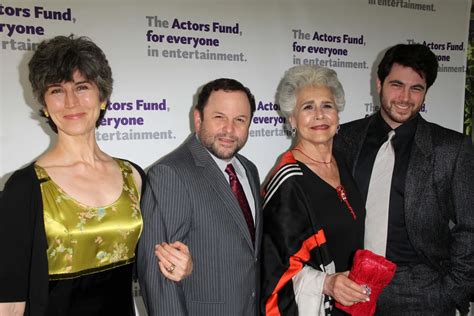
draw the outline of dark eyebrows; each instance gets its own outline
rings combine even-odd
[[[426,87],[424,85],[420,84],[416,84],[409,87],[411,88],[415,88],[423,90],[426,90]],[[394,79],[395,80],[390,80],[389,83],[392,84],[396,84],[405,86],[406,84],[401,81]]]
[[[84,81],[74,82],[75,85],[87,84],[91,84],[93,83],[89,80],[82,80]]]
[[[58,87],[62,85],[59,83],[50,83],[52,84],[48,84],[46,87],[46,89],[48,89],[52,87]]]
[[[411,88],[416,88],[421,90],[425,90],[426,88],[425,86],[420,84],[416,84],[416,85],[411,86]]]
[[[235,118],[241,118],[248,119],[249,117],[247,115],[243,114],[241,115],[239,115]]]
[[[88,84],[92,84],[93,83],[89,80],[84,80],[77,82],[73,82],[74,85]],[[46,86],[46,89],[48,89],[52,87],[60,87],[62,83],[51,83]]]
[[[404,85],[404,83],[398,80],[394,79],[395,80],[390,80],[389,83],[391,84],[396,83],[394,84]]]

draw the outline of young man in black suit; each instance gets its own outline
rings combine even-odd
[[[382,293],[377,304],[377,315],[455,315],[456,308],[466,314],[469,304],[469,295],[473,292],[474,276],[474,154],[471,140],[459,133],[426,121],[419,113],[427,92],[436,79],[438,66],[437,58],[426,46],[419,44],[408,45],[400,44],[392,47],[386,52],[378,68],[377,88],[380,98],[380,110],[369,117],[342,125],[335,142],[336,149],[345,153],[367,207],[365,247],[371,250],[372,244],[382,242],[380,254],[397,264],[397,271],[392,281]],[[380,175],[373,167],[380,148],[388,139],[388,133],[393,130],[395,134],[391,142],[394,160],[390,166],[382,166],[382,176],[388,176],[386,210],[379,206],[371,214],[370,195],[376,190],[370,186],[375,174]],[[385,220],[374,224],[371,220],[381,212],[387,212]],[[380,202],[381,196],[378,192],[375,201]],[[382,233],[373,234],[374,225],[377,231]]]

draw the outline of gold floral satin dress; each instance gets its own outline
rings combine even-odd
[[[135,250],[142,228],[142,219],[140,209],[140,195],[135,184],[131,164],[125,161],[116,159],[123,175],[123,186],[121,194],[117,200],[109,205],[101,207],[90,207],[77,201],[62,190],[48,175],[45,169],[35,164],[35,171],[40,181],[44,214],[44,222],[48,246],[47,255],[49,274],[49,299],[46,315],[134,315],[132,292],[132,268],[135,257]]]

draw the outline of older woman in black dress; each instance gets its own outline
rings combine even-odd
[[[291,132],[296,140],[291,150],[284,153],[265,188],[264,213],[264,227],[262,251],[263,265],[262,312],[268,315],[335,315],[344,313],[333,306],[333,299],[347,306],[366,301],[368,297],[363,287],[350,280],[347,276],[355,250],[363,248],[365,212],[364,207],[354,182],[343,161],[333,149],[333,138],[337,132],[339,123],[338,113],[344,108],[344,92],[335,72],[327,68],[312,66],[295,66],[287,71],[279,84],[277,92],[277,103],[291,125]]]
[[[136,165],[126,160],[111,157],[100,149],[96,141],[95,130],[106,111],[106,106],[112,91],[112,73],[104,53],[90,39],[59,36],[39,45],[29,64],[29,76],[33,91],[43,108],[41,112],[57,135],[56,143],[32,164],[14,173],[6,184],[1,201],[0,240],[1,259],[0,264],[0,315],[135,315],[132,294],[132,266],[135,259],[136,244],[142,229],[142,218],[140,212],[141,191],[146,182],[142,170]],[[188,249],[184,244],[178,243],[158,245],[161,272],[174,280],[179,280],[191,272],[192,264]]]

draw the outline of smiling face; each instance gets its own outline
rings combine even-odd
[[[426,80],[411,68],[394,63],[390,72],[382,84],[379,79],[377,82],[377,88],[380,96],[381,108],[381,115],[390,127],[394,129],[416,116],[420,109],[424,101],[427,89]]]
[[[307,142],[313,145],[323,144],[330,145],[336,132],[339,121],[338,113],[334,97],[330,89],[325,86],[308,86],[298,91],[296,101],[296,105],[293,114],[289,117],[291,125],[297,128],[298,142],[303,143]]]
[[[87,134],[94,131],[96,122],[100,113],[100,100],[98,87],[92,82],[87,80],[78,70],[73,73],[73,82],[65,82],[50,84],[44,94],[44,99],[48,113],[53,121],[56,125],[58,130],[58,134],[63,133],[72,136]]]
[[[207,150],[220,159],[229,160],[244,146],[247,140],[251,117],[251,113],[249,100],[246,94],[242,91],[230,91],[218,90],[212,92],[203,110],[203,115],[202,119],[198,110],[194,110],[194,121],[196,132],[200,141]]]

